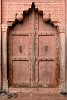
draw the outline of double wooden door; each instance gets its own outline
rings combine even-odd
[[[58,88],[59,81],[59,66],[58,62],[59,58],[59,51],[58,42],[59,44],[58,35],[55,27],[48,22],[46,23],[43,19],[43,15],[38,13],[38,12],[34,10],[36,9],[32,9],[29,13],[24,13],[24,18],[23,22],[20,22],[15,25],[10,31],[8,37],[8,73],[9,87],[12,86],[18,88],[20,87],[23,88],[29,87],[34,88]]]

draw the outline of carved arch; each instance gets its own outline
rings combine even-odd
[[[38,11],[38,13],[42,13],[43,15],[43,20],[47,22],[48,21],[50,20],[50,24],[52,24],[57,27],[57,32],[59,33],[61,28],[60,27],[60,22],[57,20],[52,20],[51,17],[52,15],[50,13],[46,12],[44,12],[44,9],[40,9],[38,6],[37,7],[35,3],[31,3],[33,4],[29,4],[26,9],[25,9],[20,13],[21,12],[15,13],[15,19],[12,21],[8,21],[7,23],[7,27],[11,26],[16,23],[16,20],[20,22],[21,21],[24,19],[24,12],[29,12],[29,10],[31,10],[34,5],[35,9],[36,10]]]

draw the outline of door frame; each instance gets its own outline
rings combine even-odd
[[[61,24],[60,26],[60,23],[56,20],[52,20],[50,17],[49,15],[49,17],[45,15],[47,15],[46,11],[44,15],[44,10],[39,10],[37,11],[40,12],[42,11],[43,13],[43,19],[44,21],[48,21],[50,18],[51,23],[55,26],[57,27],[57,33],[59,37],[60,48],[59,59],[60,62],[57,63],[60,63],[60,80],[59,91],[57,92],[64,91],[65,91],[65,86],[66,88],[65,83],[65,28],[64,30]],[[8,85],[7,72],[8,74],[7,69],[7,51],[8,53],[7,48],[7,40],[9,29],[9,27],[11,27],[15,21],[15,19],[11,21],[7,21],[7,24],[2,24],[2,75],[3,73],[2,78],[2,88],[6,90],[7,91],[9,91]],[[19,14],[15,14],[15,16],[17,19],[18,20],[19,20],[18,15]],[[22,20],[23,18],[23,13],[22,15]],[[36,6],[35,8],[37,9]]]

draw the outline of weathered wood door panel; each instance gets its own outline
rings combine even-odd
[[[58,39],[55,27],[50,25],[48,21],[47,23],[44,22],[41,14],[36,14],[36,22],[38,22],[38,26],[36,23],[36,49],[35,53],[36,59],[36,67],[35,65],[36,72],[35,70],[36,74],[36,81],[38,85],[38,86],[46,88],[48,87],[49,88],[54,87],[54,88],[58,87],[58,81],[59,75],[58,70],[59,72],[59,66],[57,65],[58,55],[57,56],[58,52],[58,47],[57,49],[58,45],[57,47],[58,43]]]
[[[13,42],[12,40],[13,44],[12,43],[13,47],[12,53],[13,52],[12,56],[14,60],[16,57],[16,60],[12,62],[13,64],[13,72],[14,70],[13,75],[13,84],[14,82],[17,83],[21,83],[19,84],[24,83],[29,83],[29,63],[28,59],[29,53],[29,40],[28,35],[21,35],[17,36],[13,36],[13,40],[12,38]],[[23,60],[20,60],[21,59]]]
[[[10,72],[9,70],[10,73],[9,74],[11,83],[10,81],[11,84],[15,84],[18,85],[16,84],[20,85],[22,84],[25,85],[23,84],[29,85],[29,77],[30,71],[29,73],[30,69],[29,66],[30,68],[29,61],[29,48],[30,48],[29,44],[30,40],[29,42],[29,38],[28,34],[23,34],[23,31],[21,36],[21,34],[15,34],[17,33],[13,34],[12,35],[10,39],[11,42],[9,50],[11,51],[8,51],[12,54],[9,55],[9,65],[10,67],[9,68]]]
[[[52,27],[49,23],[45,23],[43,20],[42,15],[35,11],[34,7],[25,17],[22,23],[17,24],[10,32],[8,37],[9,41],[8,45],[8,56],[9,54],[8,61],[8,68],[9,72],[8,76],[9,80],[9,86],[20,87],[32,87],[37,88],[35,87],[42,88],[58,88],[59,71],[58,60],[58,39],[56,31],[56,29],[52,24]]]
[[[38,35],[38,45],[39,43],[38,48],[38,53],[39,51],[38,56],[38,64],[39,76],[38,74],[39,78],[40,79],[38,79],[40,84],[46,87],[51,86],[53,85],[53,88],[55,84],[56,86],[57,85],[56,74],[56,68],[57,70],[56,61],[56,42],[55,35],[47,35],[41,34],[43,35]],[[48,32],[47,34],[49,34]]]
[[[25,15],[25,18],[21,24],[18,24],[11,30],[10,31],[8,38],[9,43],[7,44],[9,45],[8,48],[8,56],[9,54],[8,61],[8,68],[9,72],[8,76],[9,80],[9,86],[19,87],[22,86],[20,87],[29,86],[31,84],[30,79],[30,73],[31,75],[30,70],[30,65],[31,67],[30,60],[30,49],[31,45],[30,42],[31,44],[30,34],[30,30],[29,25],[26,24],[29,24],[29,17],[28,13],[26,17]]]

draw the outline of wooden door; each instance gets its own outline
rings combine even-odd
[[[58,52],[59,54],[58,42],[59,44],[58,35],[55,27],[48,22],[47,23],[43,21],[43,15],[38,13],[37,10],[36,12],[34,7],[29,13],[24,14],[24,18],[23,22],[19,23],[16,24],[10,31],[8,37],[8,71],[9,87],[13,87],[20,88],[18,87],[24,88],[28,87],[28,88],[32,87],[33,88],[40,88],[45,89],[54,88],[58,88],[59,82],[58,83],[59,77],[59,64],[58,66],[59,59]]]
[[[36,72],[35,70],[36,74],[36,80],[37,84],[41,87],[48,88],[54,88],[58,87],[59,70],[59,66],[58,64],[59,60],[58,56],[59,58],[58,52],[59,54],[58,41],[59,43],[58,38],[58,37],[55,27],[50,25],[48,21],[47,23],[44,22],[41,14],[36,14],[36,49],[35,53],[36,59],[36,67],[35,65]]]

